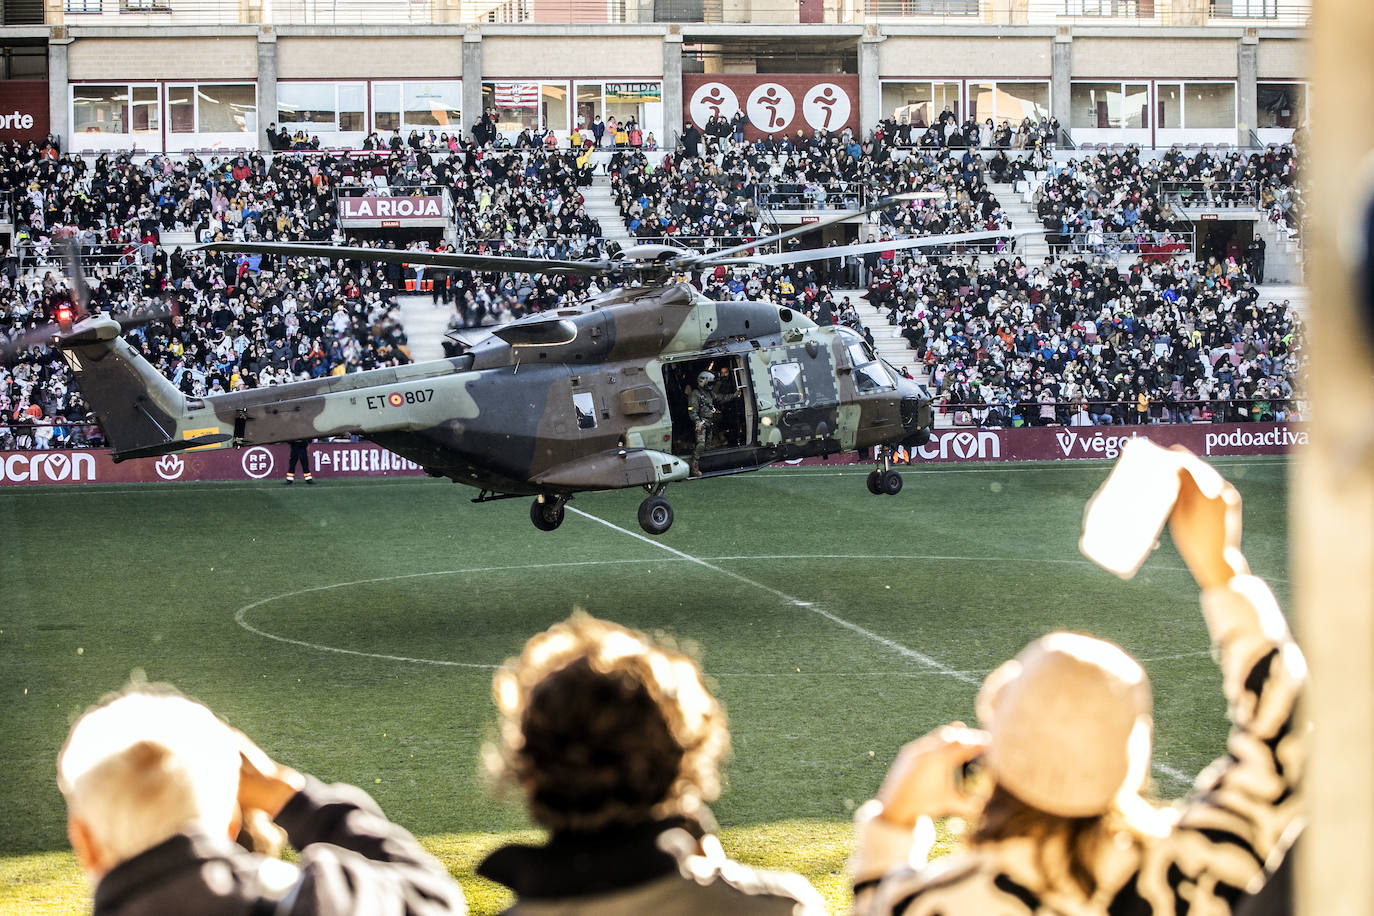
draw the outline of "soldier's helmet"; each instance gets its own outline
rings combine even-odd
[[[697,381],[698,385],[704,387],[712,385],[715,380],[714,373],[704,370],[698,374]]]

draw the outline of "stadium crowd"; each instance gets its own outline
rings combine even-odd
[[[1261,151],[1214,151],[1204,148],[1191,156],[1174,146],[1155,160],[1144,161],[1136,146],[1078,157],[1063,163],[1049,162],[1044,182],[1038,184],[1034,201],[1036,212],[1050,236],[1051,245],[1064,244],[1073,236],[1091,233],[1126,233],[1144,230],[1167,231],[1183,217],[1179,210],[1186,206],[1256,206],[1286,231],[1295,231],[1303,215],[1303,202],[1298,180],[1298,157],[1294,146],[1288,145]],[[988,168],[1006,171],[998,153]]]
[[[198,240],[346,241],[335,210],[335,195],[445,193],[466,250],[555,258],[580,257],[603,251],[602,228],[584,207],[595,164],[587,152],[532,144],[508,148],[416,134],[409,142],[374,143],[374,150],[209,156],[62,155],[53,143],[0,148],[0,193],[15,223],[15,243],[0,268],[0,334],[20,334],[45,322],[64,281],[52,247],[56,233],[74,233],[85,255],[97,262],[96,304],[120,313],[147,310],[169,295],[181,305],[178,318],[139,329],[132,338],[158,367],[189,393],[206,394],[405,362],[409,357],[395,297],[412,285],[455,307],[454,326],[500,322],[594,294],[601,287],[582,278],[503,275],[318,260],[212,256],[159,242],[167,232]],[[719,270],[695,278],[710,298],[768,299],[864,330],[854,304],[833,291],[868,281],[870,303],[879,306],[962,421],[997,423],[1171,421],[1288,417],[1301,360],[1301,328],[1287,303],[1260,302],[1252,284],[1264,278],[1263,242],[1200,263],[1145,258],[1124,272],[1105,260],[1077,254],[1039,266],[1003,259],[938,266],[908,255],[827,260],[785,269]],[[1168,152],[1147,162],[1137,149],[1105,150],[1056,164],[1042,154],[1054,124],[1026,125],[1038,138],[1010,160],[1002,129],[965,143],[905,147],[900,125],[884,124],[864,143],[847,133],[802,135],[750,142],[732,130],[654,161],[641,150],[619,149],[604,163],[629,233],[704,248],[751,240],[769,232],[757,202],[853,207],[886,194],[940,190],[947,200],[918,200],[881,216],[883,237],[1005,228],[1009,220],[987,182],[1038,179],[1033,203],[1052,240],[1088,233],[1170,228],[1183,199],[1240,203],[1240,189],[1284,226],[1303,216],[1296,150]],[[99,436],[54,353],[34,349],[0,374],[0,446],[80,445]],[[986,162],[975,147],[1000,147]]]
[[[902,258],[877,270],[868,290],[869,301],[885,313],[893,336],[902,336],[949,408],[966,415],[959,420],[990,425],[1085,425],[1171,422],[1269,420],[1289,418],[1303,359],[1301,327],[1289,303],[1264,301],[1242,272],[1230,277],[1214,257],[1206,263],[1139,261],[1122,271],[1114,259],[1076,257],[1029,267],[1019,258],[975,258],[934,264]]]

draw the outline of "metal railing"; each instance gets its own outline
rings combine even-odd
[[[445,185],[383,185],[336,185],[336,196],[353,198],[371,196],[388,196],[392,197],[411,196],[448,196],[450,188]]]
[[[81,245],[81,259],[84,266],[94,270],[142,270],[147,260],[144,255],[144,244],[137,242],[88,245]],[[67,269],[60,250],[28,241],[20,241],[13,246],[19,274],[35,271],[50,270],[64,277]]]
[[[701,0],[670,0],[648,4],[627,0],[339,0],[68,0],[47,8],[46,24],[190,25],[263,24],[288,25],[354,25],[472,23],[607,23],[664,22],[725,24],[727,5]],[[1301,28],[1309,24],[1312,0],[1125,0],[840,0],[806,14],[796,0],[753,0],[746,6],[750,21],[789,24],[812,22],[835,24],[916,21],[926,24],[1049,25],[1140,25],[1191,27],[1251,25]]]
[[[1186,181],[1159,181],[1159,197],[1169,203],[1183,207],[1206,208],[1250,208],[1259,206],[1261,183],[1253,180],[1239,181],[1211,181],[1190,180]]]
[[[1124,254],[1139,254],[1142,260],[1165,261],[1175,256],[1192,257],[1195,251],[1195,230],[1151,231],[1114,232],[1092,231],[1065,234],[1046,232],[1046,241],[1052,254],[1057,255],[1068,251],[1101,254],[1118,257]]]
[[[88,421],[18,420],[0,417],[0,451],[20,451],[75,448],[90,448],[103,447],[105,443],[103,432],[97,423]]]
[[[856,210],[866,206],[873,190],[862,182],[836,182],[823,184],[804,182],[777,182],[755,189],[755,201],[760,210]]]

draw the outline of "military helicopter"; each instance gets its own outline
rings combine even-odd
[[[73,312],[39,335],[59,348],[112,447],[115,462],[192,449],[250,446],[311,438],[358,435],[419,464],[430,474],[475,487],[475,502],[532,496],[531,521],[542,531],[558,529],[568,501],[581,492],[643,487],[648,494],[639,507],[638,524],[652,536],[668,532],[675,515],[663,492],[671,483],[756,470],[780,461],[876,449],[880,465],[867,478],[870,493],[897,494],[903,479],[888,461],[893,447],[925,444],[932,432],[931,398],[922,388],[876,356],[863,337],[847,327],[821,327],[793,308],[757,301],[714,302],[680,277],[719,265],[777,265],[903,248],[947,246],[1007,237],[1014,231],[973,232],[766,254],[758,249],[853,217],[853,211],[708,255],[666,245],[640,244],[603,259],[561,260],[307,244],[222,242],[200,246],[206,251],[420,264],[448,269],[585,275],[609,279],[616,286],[578,306],[529,315],[468,342],[451,358],[204,397],[188,397],[154,369],[120,334],[140,319],[87,312],[89,294],[74,247],[69,248]],[[714,380],[720,410],[709,440],[699,449],[688,400],[694,387]],[[926,194],[885,199],[860,213],[880,210]]]

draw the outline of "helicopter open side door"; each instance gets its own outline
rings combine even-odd
[[[689,398],[702,372],[710,372],[717,378],[713,388],[718,409],[716,420],[710,434],[710,443],[703,452],[704,458],[751,447],[754,443],[757,415],[749,372],[741,354],[715,354],[708,357],[690,359],[664,364],[663,375],[672,425],[672,450],[675,455],[691,456],[696,444],[695,425],[688,409]]]

